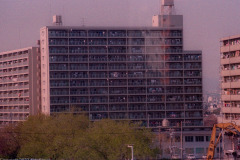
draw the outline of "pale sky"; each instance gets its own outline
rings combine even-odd
[[[63,17],[63,25],[79,25],[94,26],[151,26],[151,22],[152,16],[158,14],[160,9],[160,0],[0,0],[0,52],[32,46],[36,46],[36,42],[39,38],[39,29],[44,26],[48,25],[52,25],[52,15],[57,14],[61,14]],[[175,9],[177,14],[182,14],[184,17],[184,50],[203,50],[203,88],[204,92],[212,92],[219,89],[219,81],[220,55],[219,50],[220,46],[219,39],[227,36],[240,34],[240,0],[175,0]]]

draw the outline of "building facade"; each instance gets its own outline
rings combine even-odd
[[[223,118],[218,121],[223,122],[228,122],[235,121],[239,126],[240,124],[240,35],[235,35],[237,36],[233,36],[224,38],[221,39],[221,80],[222,96],[221,94],[222,104],[223,102],[222,110]]]
[[[9,124],[13,124],[16,122],[23,121],[30,115],[39,113],[41,111],[40,104],[40,53],[39,48],[34,47],[26,48],[0,53],[0,127]]]
[[[49,114],[63,112],[83,112],[87,114],[91,120],[96,120],[106,118],[110,118],[116,120],[129,120],[140,123],[144,126],[156,127],[162,125],[162,120],[166,118],[169,120],[171,126],[177,126],[182,120],[186,126],[198,126],[202,125],[203,119],[202,108],[202,64],[201,51],[183,51],[183,29],[182,25],[172,25],[171,27],[86,27],[54,26],[49,26],[41,28],[40,32],[41,50],[41,75],[42,113]],[[182,23],[182,16],[180,21]]]
[[[167,128],[161,127],[155,130],[157,134],[156,140],[155,141],[156,145],[160,147],[162,154],[163,155],[158,158],[166,158],[171,159],[171,155],[178,155],[180,160],[181,154],[182,151],[182,155],[183,159],[187,159],[187,155],[191,154],[195,155],[196,158],[203,159],[202,156],[207,155],[209,143],[210,143],[212,127],[201,126],[193,127],[189,127],[187,126],[182,128],[182,132],[179,127],[173,127],[169,130],[168,126]],[[214,157],[217,158],[222,157],[223,159],[224,154],[220,152],[222,152],[223,151],[222,146],[222,141],[219,142],[221,143],[216,146],[215,153]],[[183,148],[183,150],[180,149]]]

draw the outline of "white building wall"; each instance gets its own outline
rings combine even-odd
[[[49,59],[48,42],[48,29],[45,27],[40,29],[40,37],[41,61],[41,95],[42,113],[45,114],[50,115],[50,88],[49,71]]]

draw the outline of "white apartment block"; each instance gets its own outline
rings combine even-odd
[[[37,114],[41,111],[40,102],[40,53],[39,48],[35,47],[26,48],[10,51],[0,53],[0,127],[9,124],[13,124],[17,122],[25,120],[29,115]]]

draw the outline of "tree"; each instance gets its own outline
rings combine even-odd
[[[134,147],[134,153],[136,157],[153,156],[154,154],[153,150],[150,147],[152,143],[153,138],[153,134],[148,130],[143,128],[139,130],[139,126],[131,124],[127,121],[117,122],[109,119],[107,120],[103,120],[94,122],[92,127],[88,131],[88,135],[89,135],[88,139],[89,143],[88,144],[92,154],[92,159],[106,160],[123,159],[130,156],[130,150],[127,146],[131,143]]]
[[[95,122],[90,122],[85,116],[69,114],[58,114],[60,115],[48,116],[40,115],[36,116],[32,116],[20,126],[20,132],[19,136],[20,144],[20,150],[18,154],[19,158],[23,157],[32,158],[48,158],[61,159],[104,160],[126,159],[125,158],[130,156],[130,149],[126,146],[133,143],[135,156],[139,157],[150,156],[154,155],[154,150],[151,149],[153,134],[151,131],[132,124],[126,121],[119,122],[111,120],[102,120]]]
[[[18,137],[19,137],[18,132],[18,127],[16,126],[10,125],[0,130],[0,158],[8,158],[12,159],[17,157],[18,152],[20,148],[19,140]]]
[[[75,139],[77,139],[77,135],[81,135],[85,130],[88,126],[88,121],[86,117],[80,116],[75,116],[72,114],[62,114],[56,115],[51,117],[42,115],[34,116],[30,117],[27,121],[22,124],[21,129],[21,149],[18,156],[20,157],[37,158],[57,158],[55,159],[62,158],[74,158],[75,146]]]

